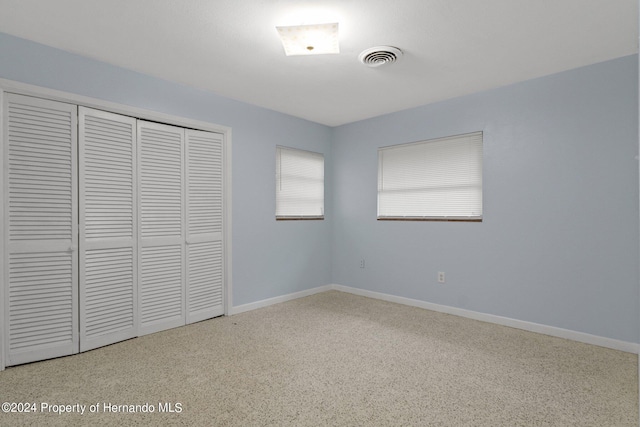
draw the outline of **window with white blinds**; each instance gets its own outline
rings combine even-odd
[[[276,150],[276,220],[299,219],[324,219],[324,158],[322,154],[308,151],[278,146]]]
[[[378,219],[427,220],[455,220],[482,221],[482,157],[483,135],[481,131],[473,133],[380,148],[378,152]]]

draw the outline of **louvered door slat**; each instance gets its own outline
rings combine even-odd
[[[209,132],[189,130],[186,132],[187,140],[187,243],[187,324],[224,314],[223,291],[224,278],[223,273],[222,229],[223,225],[223,147],[221,135]]]
[[[80,134],[80,216],[82,249],[81,254],[80,283],[81,337],[80,346],[83,351],[137,336],[137,268],[136,153],[136,119],[81,107],[79,112]]]
[[[8,321],[6,339],[7,365],[14,365],[78,352],[78,299],[77,206],[77,108],[72,105],[12,94],[8,94],[4,101],[4,178],[7,190],[5,205],[5,228],[8,241],[5,262],[5,302]]]
[[[189,253],[188,269],[189,273],[189,305],[190,313],[196,313],[211,312],[215,315],[221,315],[223,310],[222,290],[223,286],[222,261],[222,241],[212,242],[190,244],[188,249]]]
[[[182,305],[183,291],[182,244],[171,247],[164,246],[143,248],[141,258],[141,325],[152,325],[157,322],[183,324],[184,320]]]
[[[184,129],[153,123],[138,121],[139,176],[140,196],[139,200],[140,218],[139,294],[140,334],[146,334],[185,324],[185,311],[184,294],[185,272],[184,266],[185,242],[183,178],[184,162],[183,158],[184,142]]]
[[[222,233],[222,178],[223,174],[222,163],[222,140],[220,135],[208,132],[188,131],[188,208],[187,212],[188,218],[188,235],[200,234],[217,233]]]

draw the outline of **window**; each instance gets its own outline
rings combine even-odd
[[[303,219],[324,219],[324,158],[322,154],[279,146],[276,149],[276,220]]]
[[[482,148],[483,136],[482,132],[474,133],[380,148],[378,152],[379,167],[378,172],[378,220],[449,220],[482,221]]]

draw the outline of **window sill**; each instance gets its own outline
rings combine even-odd
[[[438,218],[431,218],[409,217],[378,217],[377,220],[380,221],[423,221],[446,222],[481,222],[484,220],[481,218],[444,218],[446,217]]]
[[[324,217],[276,217],[276,221],[297,221],[304,220],[302,221],[311,220],[324,220]]]

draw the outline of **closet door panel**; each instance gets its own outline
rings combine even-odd
[[[80,349],[84,351],[137,336],[137,275],[136,176],[135,171],[136,147],[136,120],[125,116],[79,107],[80,149],[80,240],[81,244],[80,263]]]
[[[183,190],[184,182],[184,129],[176,127],[147,122],[138,121],[138,138],[140,197],[139,233],[140,251],[139,293],[140,331],[141,335],[183,325],[185,321],[185,305],[184,301],[185,271],[184,265],[185,249],[185,228],[184,224],[185,198]]]
[[[186,185],[187,205],[187,324],[224,314],[224,299],[223,292],[224,287],[222,239],[223,235],[223,140],[221,135],[215,133],[191,130],[186,130],[187,170],[187,181]]]
[[[141,253],[141,308],[141,318],[146,325],[158,322],[164,323],[167,319],[179,319],[182,325],[182,304],[176,303],[183,300],[182,289],[182,245],[163,245],[155,247],[143,247]]]
[[[223,295],[223,271],[222,266],[223,256],[221,240],[212,242],[192,243],[188,245],[188,310],[187,323],[192,323],[224,314]]]
[[[4,142],[5,228],[5,274],[4,281],[6,324],[5,347],[7,366],[76,353],[79,348],[78,324],[77,179],[77,106],[13,94],[8,94],[4,99]]]

